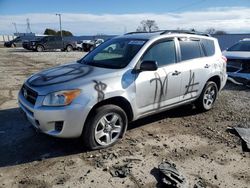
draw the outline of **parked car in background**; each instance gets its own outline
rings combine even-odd
[[[96,39],[94,40],[87,40],[83,41],[82,46],[83,51],[87,52],[90,51],[91,51],[105,41],[102,39]]]
[[[77,48],[76,46],[77,50],[82,51],[83,51],[83,43],[87,44],[91,43],[91,40],[81,40],[77,41],[77,46],[76,44]]]
[[[18,96],[19,105],[32,125],[44,133],[52,136],[64,138],[80,137],[82,135],[83,143],[91,149],[105,148],[117,142],[125,133],[129,122],[185,104],[194,103],[199,110],[206,111],[212,109],[220,91],[224,86],[227,80],[226,67],[226,59],[222,55],[217,39],[199,33],[180,31],[160,31],[152,33],[130,33],[110,39],[96,48],[81,59],[74,63],[52,68],[33,75],[26,80]]]
[[[67,40],[63,38],[63,39],[59,36],[46,36],[39,40],[34,40],[24,43],[23,44],[23,48],[28,49],[26,50],[31,50],[41,52],[47,50],[51,50],[60,49],[63,51],[68,51],[68,52],[72,51],[76,49],[76,46],[77,42],[75,41]]]
[[[36,36],[19,36],[12,40],[4,43],[4,46],[7,47],[22,47],[22,43],[25,41],[33,40],[41,38],[42,37]]]
[[[234,45],[223,52],[224,56],[226,56],[227,60],[227,66],[228,80],[232,81],[233,83],[247,85],[245,86],[250,86],[250,39],[243,39]]]

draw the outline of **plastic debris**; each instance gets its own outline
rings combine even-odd
[[[188,188],[188,184],[185,177],[179,173],[177,169],[176,170],[176,165],[172,163],[167,162],[163,162],[159,165],[158,169],[160,170],[161,179],[162,183],[166,185],[167,187],[180,188]]]
[[[250,128],[246,128],[234,127],[233,129],[237,132],[239,136],[242,140],[243,141],[244,141],[248,150],[250,150]]]

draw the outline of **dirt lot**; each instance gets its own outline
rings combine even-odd
[[[242,152],[241,143],[238,137],[226,131],[227,127],[237,126],[250,127],[250,90],[246,88],[229,84],[221,93],[214,109],[205,113],[199,113],[190,105],[139,120],[131,124],[125,138],[112,148],[90,152],[83,149],[80,139],[71,139],[67,140],[52,138],[36,132],[19,112],[17,102],[17,93],[26,77],[44,68],[76,60],[83,56],[83,52],[46,52],[42,53],[30,52],[19,49],[8,49],[0,48],[0,187],[104,187],[160,187],[158,167],[161,161],[165,160],[175,163],[179,171],[186,176],[189,183],[189,187],[193,187],[198,182],[208,187],[250,187],[250,153]],[[124,173],[124,178],[114,177],[114,172],[120,167]]]

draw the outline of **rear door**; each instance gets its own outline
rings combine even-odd
[[[58,36],[54,38],[54,49],[63,49],[63,42],[61,37],[59,36]]]
[[[179,51],[180,59],[181,59],[179,63],[182,76],[181,93],[180,102],[194,98],[197,98],[202,91],[203,87],[204,87],[207,80],[209,79],[211,66],[206,57],[206,55],[201,44],[199,39],[195,38],[180,38],[178,39],[179,43]]]

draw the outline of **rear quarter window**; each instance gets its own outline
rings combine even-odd
[[[208,56],[213,56],[215,53],[215,47],[214,42],[213,40],[205,39],[201,39],[201,43],[205,51],[207,57]]]
[[[181,56],[181,60],[184,61],[192,59],[199,58],[204,56],[201,52],[201,48],[199,42],[200,41],[179,41],[180,47]]]

